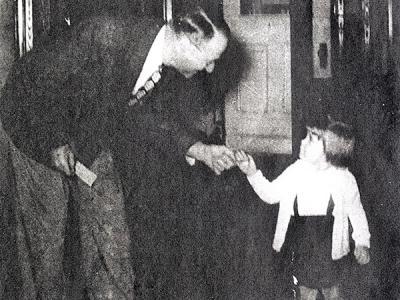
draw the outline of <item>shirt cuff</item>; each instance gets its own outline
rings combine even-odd
[[[190,166],[194,166],[196,162],[196,159],[188,156],[186,154],[185,158],[187,162]]]
[[[248,181],[252,184],[252,183],[257,182],[261,177],[262,179],[263,175],[261,171],[262,170],[257,170],[253,175],[247,176]]]

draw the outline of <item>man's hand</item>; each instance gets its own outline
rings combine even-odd
[[[64,173],[68,176],[71,176],[75,174],[75,158],[71,148],[69,145],[64,145],[57,148],[50,153],[51,159],[51,163],[55,168]]]
[[[354,254],[357,261],[360,265],[362,265],[367,264],[370,260],[369,250],[367,247],[363,246],[356,246],[354,250]]]
[[[240,150],[235,153],[235,155],[236,163],[240,170],[248,176],[254,175],[256,173],[257,169],[254,160],[251,155],[247,154],[244,151]]]
[[[207,145],[200,142],[197,142],[188,149],[187,155],[206,164],[209,168],[215,172],[215,174],[219,175],[225,170],[232,168],[236,164],[234,154],[232,150],[225,146],[221,145]]]

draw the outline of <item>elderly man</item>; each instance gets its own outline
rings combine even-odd
[[[27,298],[61,298],[67,293],[62,283],[65,276],[59,272],[65,269],[65,247],[62,233],[68,218],[72,220],[66,232],[78,232],[69,228],[79,226],[80,245],[70,252],[77,254],[71,262],[74,266],[81,255],[81,271],[75,271],[75,281],[84,282],[83,289],[89,298],[132,299],[135,294],[133,283],[136,270],[132,270],[127,249],[133,249],[133,266],[138,267],[135,246],[142,241],[129,241],[131,237],[147,239],[152,237],[144,234],[144,227],[136,228],[140,223],[129,208],[127,213],[116,182],[117,177],[113,171],[113,157],[116,161],[128,207],[133,204],[143,208],[140,202],[154,199],[154,193],[137,193],[146,172],[153,172],[150,181],[158,185],[154,178],[166,178],[174,173],[167,167],[184,160],[186,164],[203,163],[218,174],[234,165],[233,153],[226,146],[204,144],[198,132],[185,122],[180,102],[190,95],[184,94],[186,81],[199,71],[213,72],[215,61],[225,52],[230,32],[224,23],[212,22],[201,9],[181,16],[164,25],[159,20],[98,17],[85,20],[62,36],[44,47],[37,47],[15,63],[2,92],[0,112],[4,128],[17,148],[34,161],[51,167],[66,175],[66,192],[74,195],[67,205],[57,198],[47,202],[42,222],[33,222],[32,211],[39,211],[35,203],[20,201],[19,218],[33,227],[26,231],[35,279],[33,291]],[[74,175],[77,159],[96,173],[97,179],[91,189],[76,179]],[[165,276],[157,274],[167,270],[171,259],[169,255],[162,264],[163,268],[150,271],[158,278],[156,293],[166,293]],[[155,224],[158,216],[165,217],[166,210],[153,211],[151,224]],[[141,291],[149,281],[144,274],[137,285]],[[177,229],[167,220],[164,227],[168,234]],[[172,183],[159,189],[164,191],[177,186]],[[161,258],[157,250],[150,264]],[[45,227],[47,235],[37,235]],[[148,163],[155,158],[162,164]],[[62,230],[48,231],[52,226]],[[26,291],[17,290],[20,296]],[[55,210],[57,215],[47,215]],[[164,251],[176,251],[174,247]],[[154,238],[161,236],[159,230]],[[67,206],[70,212],[67,219]]]

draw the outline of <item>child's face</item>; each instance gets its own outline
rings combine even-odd
[[[307,133],[306,137],[302,140],[300,148],[300,152],[299,156],[301,160],[302,159],[312,163],[318,163],[326,160],[322,136],[322,131],[315,128],[311,128],[307,127]]]

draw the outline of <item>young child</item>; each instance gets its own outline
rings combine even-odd
[[[290,250],[292,261],[294,265],[294,275],[298,282],[299,287],[300,299],[316,299],[319,290],[324,295],[325,299],[340,299],[339,286],[341,276],[348,264],[346,257],[350,250],[349,239],[349,219],[353,229],[352,237],[355,242],[354,256],[359,264],[365,264],[369,262],[370,234],[365,212],[360,201],[360,196],[356,180],[347,167],[352,155],[354,144],[354,138],[351,128],[343,123],[330,120],[328,125],[324,128],[314,127],[307,127],[307,136],[301,141],[299,159],[287,168],[278,178],[271,182],[264,177],[261,171],[257,169],[253,158],[248,154],[242,151],[236,151],[237,166],[246,174],[247,178],[257,195],[264,201],[270,204],[279,203],[279,211],[273,245],[273,249],[279,252],[285,247]]]

